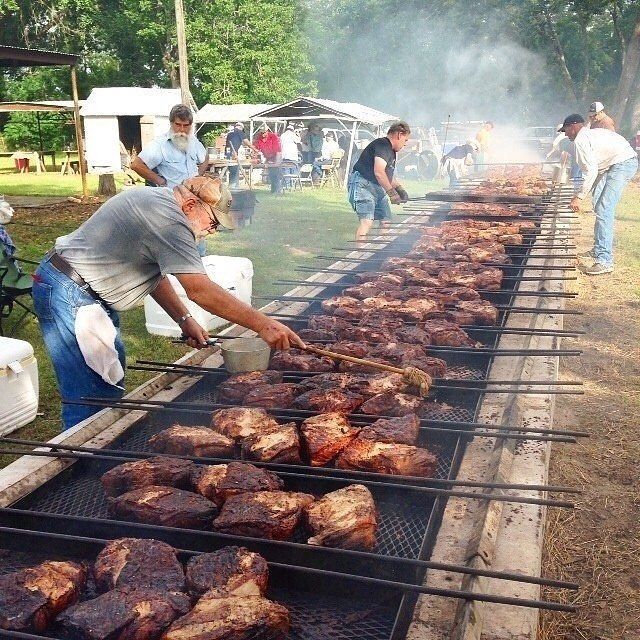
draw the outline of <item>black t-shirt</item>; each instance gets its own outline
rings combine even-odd
[[[237,154],[242,145],[244,140],[248,139],[248,135],[242,130],[235,130],[227,134],[226,142],[225,147],[225,155],[230,158],[233,153]]]
[[[445,158],[448,157],[454,159],[461,159],[465,158],[469,154],[474,154],[474,148],[469,144],[465,144],[454,147],[451,151],[446,154]]]
[[[358,160],[353,167],[353,171],[357,171],[365,178],[375,183],[378,182],[374,172],[374,164],[375,156],[385,160],[387,164],[385,170],[388,180],[392,181],[394,173],[396,160],[396,153],[393,149],[390,140],[386,137],[382,137],[371,142],[362,152]]]

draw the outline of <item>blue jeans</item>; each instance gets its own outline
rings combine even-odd
[[[95,304],[96,300],[70,279],[56,269],[47,261],[43,261],[34,274],[33,295],[34,309],[38,317],[45,344],[53,364],[60,394],[63,399],[78,400],[85,396],[91,396],[109,399],[120,399],[123,395],[123,380],[116,386],[108,384],[86,364],[75,336],[75,319],[78,309],[82,306]],[[62,411],[63,429],[68,429],[102,409],[97,407],[63,404]],[[104,306],[117,331],[115,345],[121,364],[125,369],[125,350],[120,334],[118,313]]]
[[[348,182],[348,193],[349,201],[353,209],[357,214],[359,219],[389,221],[392,216],[389,200],[385,191],[377,182],[375,183],[362,176],[358,171],[354,171],[350,176]]]
[[[229,186],[231,188],[238,188],[239,182],[239,166],[236,164],[231,164],[228,166]]]
[[[280,166],[275,167],[271,166],[273,167],[268,167],[268,176],[271,187],[271,193],[276,194],[282,194],[282,170]]]
[[[594,210],[596,217],[594,232],[594,257],[597,262],[606,266],[613,266],[614,260],[613,256],[614,226],[615,209],[622,195],[624,189],[638,171],[638,158],[633,158],[613,165],[597,180],[593,193]]]

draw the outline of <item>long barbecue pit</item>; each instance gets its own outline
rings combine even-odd
[[[561,339],[575,334],[562,330],[566,282],[572,280],[569,193],[538,176],[511,173],[467,182],[459,189],[410,201],[402,222],[389,226],[364,246],[337,248],[308,279],[280,281],[283,286],[297,285],[264,308],[300,332],[310,344],[398,366],[426,369],[432,378],[428,397],[422,398],[396,374],[385,374],[306,353],[274,353],[268,374],[232,377],[222,369],[216,348],[171,363],[143,360],[137,367],[160,373],[159,377],[121,401],[82,400],[107,410],[48,444],[3,437],[2,450],[26,454],[0,474],[0,574],[9,574],[54,559],[92,564],[107,542],[122,538],[155,539],[173,546],[181,562],[232,546],[260,554],[269,567],[268,589],[253,597],[260,621],[241,637],[379,640],[419,639],[427,611],[433,633],[440,624],[467,624],[483,607],[521,605],[516,611],[544,608],[571,610],[571,605],[541,601],[535,590],[545,583],[573,590],[577,586],[543,579],[517,565],[497,569],[467,553],[479,532],[460,532],[460,504],[477,516],[487,510],[570,508],[571,487],[548,487],[543,474],[517,482],[490,469],[525,447],[548,453],[550,441],[574,442],[585,434],[528,419],[530,398],[550,408],[554,394],[579,392],[577,385],[554,380],[556,356],[580,353],[559,347]],[[89,614],[90,606],[63,613],[60,624],[0,631],[6,637],[64,637],[72,620]],[[227,607],[232,632],[240,632],[236,608],[249,605],[217,592],[212,602],[202,599],[183,626]],[[92,577],[79,595],[82,602],[98,596]],[[515,594],[485,587],[494,583],[519,586]],[[211,638],[237,637],[211,628]],[[485,534],[491,518],[486,515],[479,528]],[[287,609],[291,627],[285,626],[281,606]],[[243,333],[232,328],[220,340]]]

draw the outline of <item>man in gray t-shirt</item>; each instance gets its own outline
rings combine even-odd
[[[232,219],[223,201],[229,199],[219,180],[196,176],[171,189],[140,187],[128,190],[111,198],[74,232],[57,239],[54,249],[47,254],[34,275],[33,298],[46,346],[53,361],[60,392],[64,399],[78,400],[84,396],[119,398],[123,393],[125,359],[124,348],[119,332],[119,312],[138,306],[148,294],[178,323],[191,347],[205,347],[209,335],[191,316],[165,276],[173,273],[191,300],[211,313],[254,330],[275,349],[287,349],[291,344],[304,345],[298,336],[287,327],[238,300],[208,278],[195,244],[221,225],[233,227]],[[100,408],[64,404],[62,413],[64,428],[70,428]]]

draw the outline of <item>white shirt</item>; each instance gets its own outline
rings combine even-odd
[[[280,138],[282,151],[282,159],[291,161],[298,162],[299,156],[298,142],[300,141],[299,137],[293,130],[286,130]]]
[[[594,129],[583,127],[574,139],[576,161],[584,173],[584,184],[577,197],[581,199],[585,198],[591,190],[599,174],[604,172],[614,165],[637,157],[636,153],[624,137],[612,131],[600,128]]]
[[[331,158],[333,153],[339,151],[340,149],[338,142],[334,139],[330,138],[325,138],[323,141],[321,156],[324,158]]]

